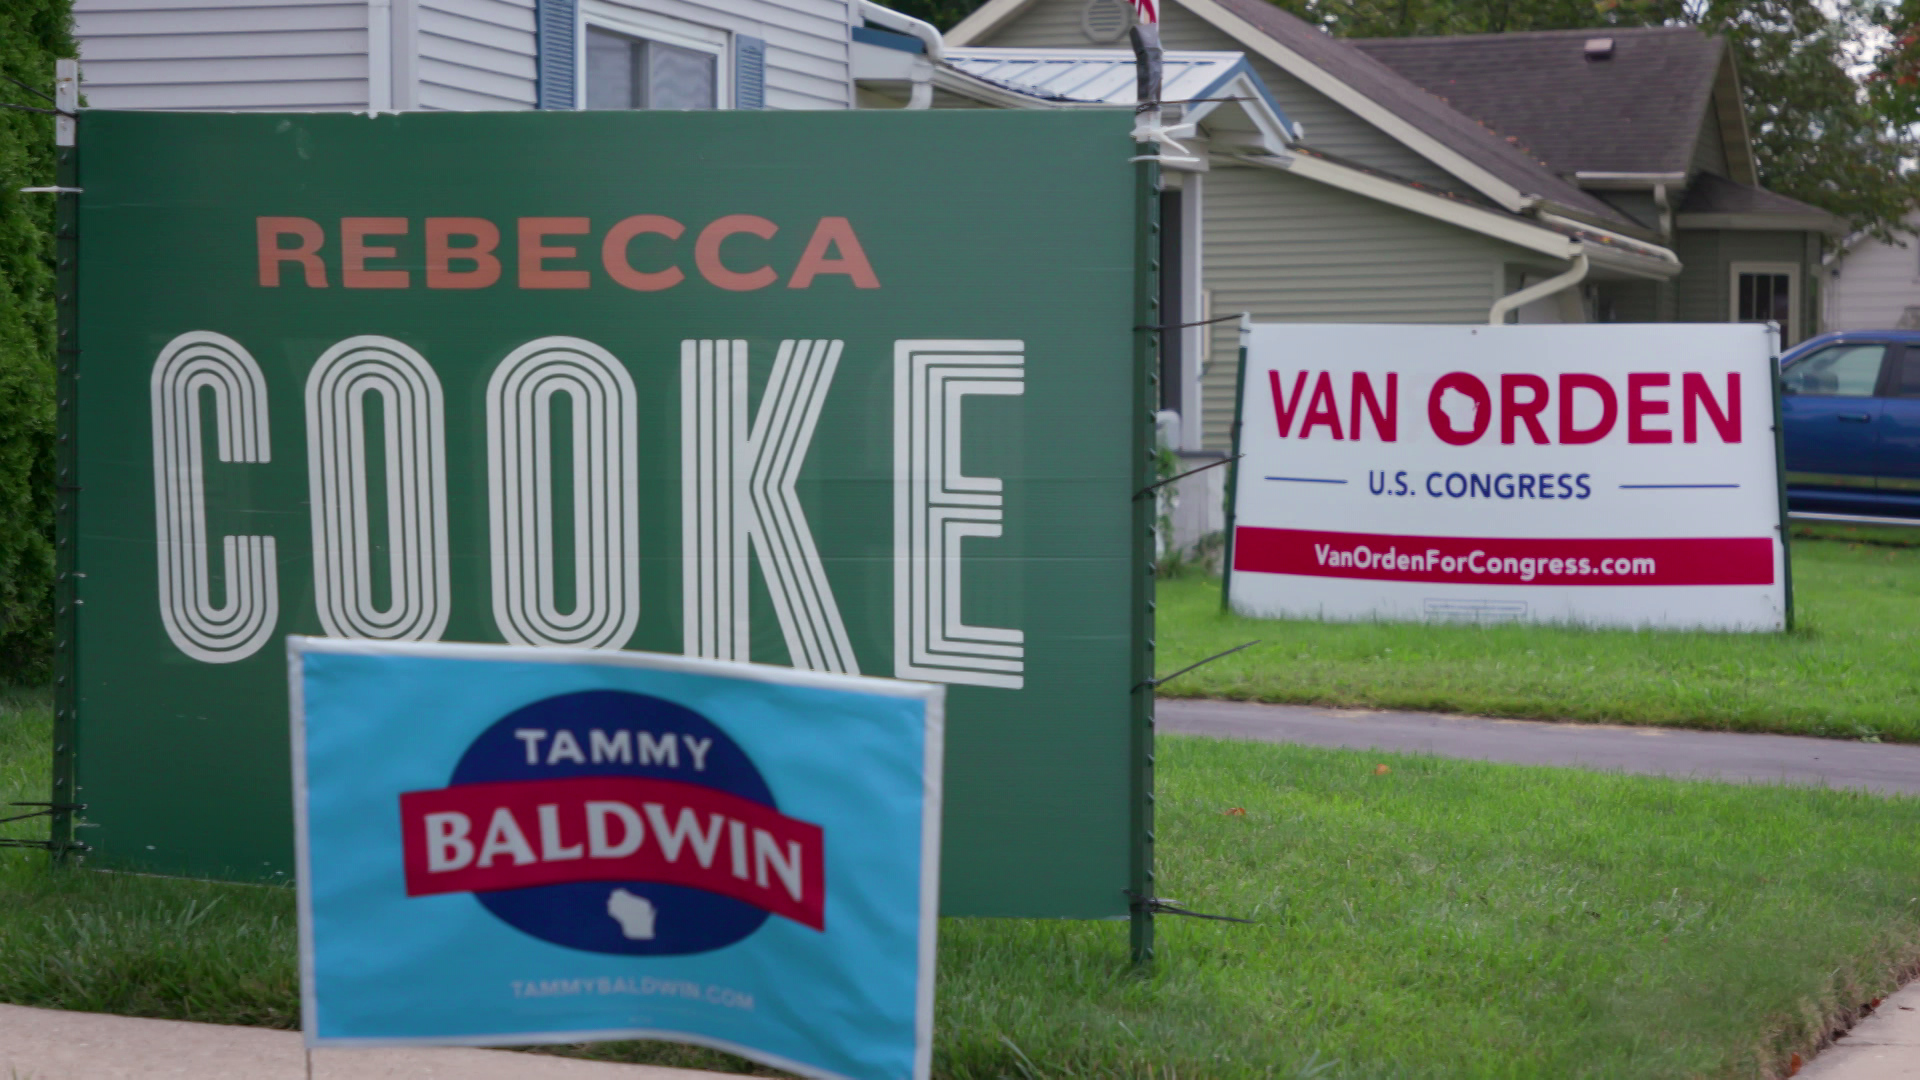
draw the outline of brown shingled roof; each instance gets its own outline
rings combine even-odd
[[[1476,119],[1427,92],[1399,72],[1354,46],[1372,42],[1336,39],[1265,0],[1215,0],[1219,5],[1377,104],[1411,122],[1477,166],[1526,195],[1536,195],[1617,227],[1635,230],[1642,228],[1606,202],[1572,184],[1507,137],[1519,134]]]
[[[1724,43],[1688,26],[1567,30],[1421,38],[1358,39],[1350,43],[1469,116],[1516,137],[1560,176],[1581,172],[1687,173],[1722,59]],[[1587,59],[1586,42],[1604,38],[1613,41],[1610,59]]]

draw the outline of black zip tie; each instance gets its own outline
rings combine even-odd
[[[1257,925],[1255,920],[1196,912],[1187,909],[1176,900],[1154,897],[1144,897],[1130,890],[1122,890],[1130,899],[1132,907],[1138,909],[1142,908],[1150,914],[1164,914],[1251,925]]]
[[[1133,328],[1137,331],[1143,331],[1147,330],[1162,331],[1214,324],[1241,319],[1243,312],[1205,320],[1175,324],[1157,325],[1138,325]]]
[[[1155,679],[1150,679],[1135,687],[1135,691],[1144,688],[1154,688],[1206,664],[1261,643],[1258,639],[1213,655],[1179,670],[1169,675]]]
[[[54,96],[27,83],[7,75],[0,75],[0,78],[32,93],[50,102],[58,101]]]
[[[1161,487],[1192,475],[1236,461],[1246,455],[1242,454],[1216,460],[1205,465],[1187,471],[1157,482],[1142,489],[1133,496],[1136,500],[1149,493]]]

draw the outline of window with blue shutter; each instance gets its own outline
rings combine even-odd
[[[537,0],[537,107],[541,109],[573,109],[577,107],[577,50],[578,0]]]
[[[738,109],[760,110],[765,108],[765,76],[766,42],[762,39],[737,33],[734,37],[734,67],[735,83],[733,106]]]

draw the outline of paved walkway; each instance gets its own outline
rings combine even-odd
[[[1920,746],[1876,744],[1802,737],[1607,725],[1504,720],[1432,714],[1191,700],[1161,699],[1155,707],[1160,731],[1333,747],[1427,753],[1440,756],[1525,764],[1566,766],[1735,782],[1777,782],[1864,789],[1886,794],[1920,795]]]
[[[304,1080],[308,1076],[300,1033],[0,1005],[0,1076],[10,1080],[154,1080],[191,1077],[195,1080]],[[401,1049],[331,1049],[313,1051],[312,1080],[365,1080],[390,1077],[411,1080],[708,1080],[721,1074],[644,1066],[606,1064],[507,1051],[448,1048]]]
[[[1920,1080],[1920,983],[1913,983],[1887,999],[1834,1045],[1809,1062],[1798,1075],[1797,1080]]]

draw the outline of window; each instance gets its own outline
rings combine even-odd
[[[1784,345],[1799,341],[1798,296],[1799,266],[1790,263],[1772,264],[1737,264],[1732,265],[1732,299],[1730,319],[1736,322],[1774,322],[1780,326]]]
[[[723,107],[721,88],[725,34],[691,27],[684,37],[677,34],[634,34],[589,24],[585,36],[585,108],[596,109],[706,110]]]
[[[1836,345],[1822,350],[1791,365],[1782,375],[1783,389],[1788,393],[1818,396],[1873,397],[1887,347],[1879,344]]]
[[[1920,398],[1920,349],[1910,345],[1902,349],[1897,378],[1891,389],[1892,396],[1907,398]]]

